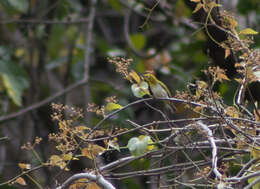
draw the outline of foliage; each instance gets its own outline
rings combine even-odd
[[[195,188],[259,188],[259,131],[260,111],[258,107],[259,102],[260,61],[259,38],[257,21],[259,12],[256,1],[220,2],[211,0],[147,1],[127,1],[117,0],[103,1],[59,0],[55,1],[23,0],[2,0],[0,4],[1,14],[0,39],[0,80],[1,120],[2,125],[0,141],[2,145],[0,174],[3,186],[11,185],[18,188],[87,188],[182,188],[186,187]],[[236,15],[230,12],[228,6],[235,6],[238,11]],[[241,20],[248,13],[248,23],[244,24]],[[165,105],[171,105],[176,111],[169,111]],[[191,22],[197,18],[201,18],[200,22]],[[20,151],[17,146],[22,146]]]

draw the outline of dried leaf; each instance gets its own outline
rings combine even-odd
[[[24,186],[27,185],[25,181],[22,177],[18,177],[15,181],[14,183],[17,183]]]
[[[257,113],[255,109],[254,112],[255,121],[259,122],[260,121],[260,117],[257,115],[260,115],[260,109],[259,110],[258,108]]]
[[[91,154],[89,149],[87,148],[83,148],[82,150],[81,148],[81,152],[82,156],[85,156],[89,158],[89,159],[93,159],[93,156]]]
[[[225,80],[230,80],[226,75],[224,70],[218,67],[216,69],[216,75],[217,73],[216,77],[218,77],[216,79],[220,81]]]
[[[231,52],[230,49],[226,48],[225,51],[225,58],[229,57]]]
[[[90,144],[89,143],[88,148],[84,148],[81,150],[81,154],[84,156],[89,157],[87,158],[92,159],[97,156],[102,154],[102,153],[106,151],[106,149],[98,145],[94,144]]]
[[[229,116],[235,118],[239,118],[239,113],[235,107],[231,106],[230,106],[225,109],[225,113]]]
[[[80,188],[89,189],[102,189],[94,182],[90,181],[87,179],[81,179],[77,180],[75,184],[70,185],[69,189],[76,189]]]
[[[65,161],[59,156],[57,155],[52,155],[49,160],[50,164],[50,165],[55,166],[57,166],[61,168],[62,170],[66,165]],[[67,167],[65,170],[68,171]]]
[[[18,165],[22,170],[25,169],[31,169],[31,164],[19,163]]]

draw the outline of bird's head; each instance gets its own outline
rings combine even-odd
[[[145,81],[149,83],[150,85],[154,85],[158,83],[158,80],[153,74],[149,73],[145,73],[143,76]]]

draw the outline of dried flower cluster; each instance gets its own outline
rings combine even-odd
[[[35,146],[41,143],[42,139],[41,137],[36,136],[36,137],[33,144],[29,142],[28,142],[22,146],[21,147],[22,150],[32,150],[36,147]]]
[[[114,64],[116,67],[116,72],[117,72],[123,75],[125,79],[127,79],[128,81],[129,76],[129,72],[128,70],[129,66],[133,60],[129,58],[129,59],[121,57],[114,57],[112,58],[108,58],[108,62]]]

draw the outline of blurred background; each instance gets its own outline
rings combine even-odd
[[[115,71],[115,66],[109,63],[107,57],[119,56],[134,59],[129,67],[139,73],[149,70],[153,70],[158,78],[164,82],[174,95],[178,91],[187,90],[187,84],[198,79],[206,79],[201,70],[213,65],[217,65],[226,70],[228,77],[233,78],[237,75],[234,66],[237,58],[232,55],[225,59],[223,49],[207,38],[202,27],[205,21],[206,14],[202,9],[192,15],[196,4],[188,0],[56,0],[0,0],[0,122],[0,182],[3,182],[21,173],[18,163],[30,163],[37,166],[37,161],[30,151],[21,150],[21,146],[27,142],[33,142],[36,136],[44,139],[36,149],[44,162],[50,155],[55,153],[55,146],[48,141],[48,134],[58,131],[57,123],[51,120],[51,102],[57,102],[67,105],[82,108],[85,116],[82,123],[92,128],[101,118],[91,113],[86,112],[87,105],[92,102],[99,105],[104,105],[106,97],[116,96],[121,105],[125,105],[137,99],[131,92],[131,84]],[[235,16],[240,29],[249,27],[260,32],[260,3],[256,0],[224,0],[217,3],[222,4],[222,9]],[[144,105],[138,105],[121,113],[117,118],[104,124],[103,128],[114,126],[121,128],[128,127],[123,120],[132,119],[139,123],[145,123],[158,117],[152,118],[148,111],[144,111]],[[53,177],[57,175],[59,168],[43,168],[32,174],[45,188],[55,185]],[[223,95],[226,104],[232,104],[233,96],[237,87],[236,82],[228,81],[220,84],[215,88]],[[121,181],[120,188],[149,188],[144,183],[145,178],[134,179],[130,178]],[[86,162],[79,162],[71,165],[71,171],[56,177],[61,183],[67,177],[82,170],[86,166]],[[213,37],[219,42],[226,40],[226,35],[215,27],[208,27]],[[0,186],[0,188],[35,188],[29,180],[27,186]],[[252,87],[255,100],[260,100],[260,92],[254,83]],[[259,34],[254,40],[253,48],[259,48],[260,44]],[[213,15],[217,18],[221,11],[216,9]],[[132,165],[136,167],[141,165]]]

